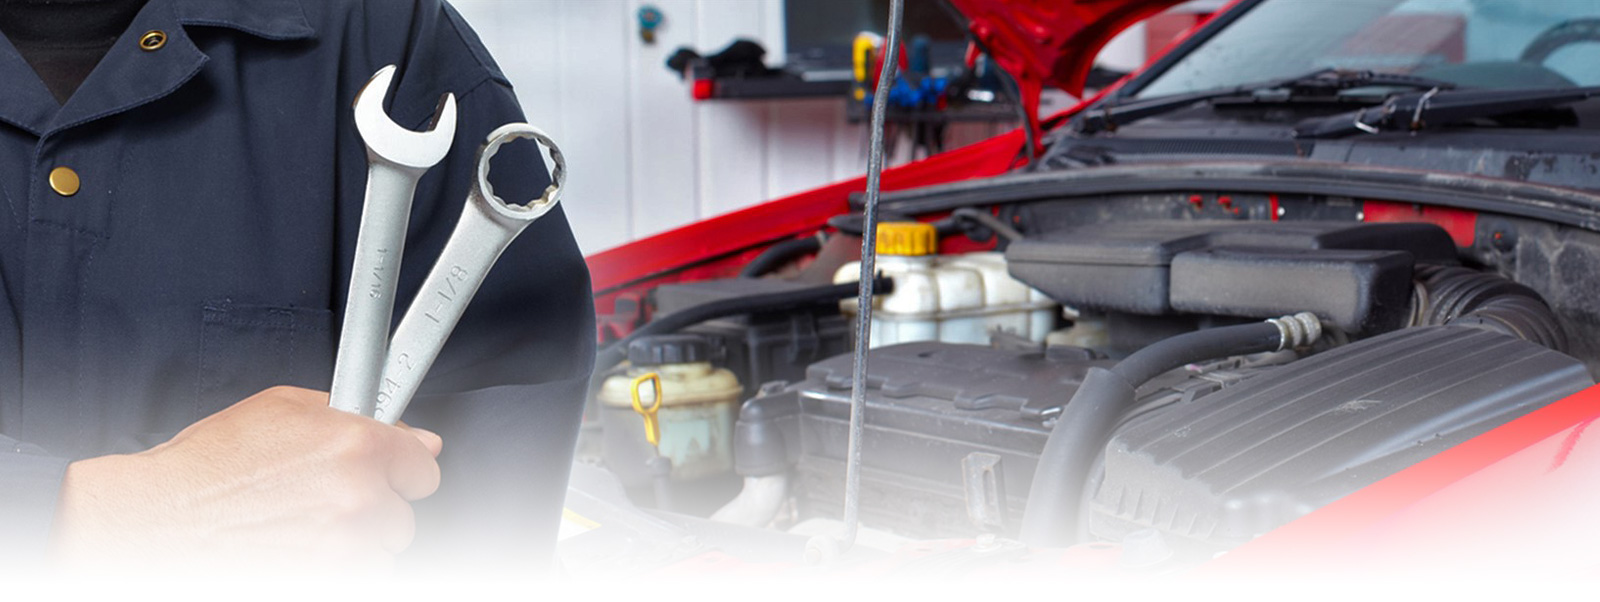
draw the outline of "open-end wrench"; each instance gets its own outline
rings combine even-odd
[[[449,152],[455,135],[457,112],[454,94],[444,94],[428,130],[416,133],[393,122],[383,108],[396,69],[392,64],[379,70],[355,98],[353,119],[367,149],[369,164],[368,180],[330,395],[330,407],[371,417],[375,410],[380,375],[386,356],[396,282],[413,198],[418,179]]]
[[[395,424],[410,401],[489,270],[507,247],[526,227],[556,206],[566,179],[565,161],[558,147],[545,133],[526,123],[512,123],[493,131],[479,151],[475,184],[470,191],[460,219],[415,299],[399,324],[391,341],[377,396],[377,409],[374,417],[386,423]],[[523,205],[510,204],[496,196],[488,180],[490,161],[503,145],[519,138],[532,140],[547,147],[552,164],[550,171],[552,182],[541,197]]]

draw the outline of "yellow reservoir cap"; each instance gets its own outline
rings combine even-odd
[[[917,222],[885,222],[877,225],[876,251],[880,254],[903,256],[923,256],[937,254],[938,239],[937,230],[932,224]]]

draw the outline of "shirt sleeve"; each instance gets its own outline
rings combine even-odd
[[[53,522],[61,485],[68,463],[67,459],[51,456],[39,447],[0,435],[0,559],[37,557],[47,546]]]

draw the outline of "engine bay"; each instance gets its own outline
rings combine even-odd
[[[872,562],[919,542],[954,541],[952,567],[1002,548],[1013,557],[1087,545],[1115,549],[1125,569],[1175,570],[1201,563],[1447,449],[1593,385],[1600,366],[1600,307],[1587,269],[1600,252],[1596,233],[1528,216],[1323,194],[1126,192],[1066,197],[1038,191],[1000,202],[960,185],[906,193],[887,204],[900,214],[879,228],[879,272],[889,286],[875,299],[861,447],[860,539],[849,554],[817,548],[817,536],[842,524],[849,427],[855,275],[861,221],[843,214],[815,236],[772,244],[739,277],[661,284],[639,298],[632,331],[602,355],[567,506],[583,526],[564,533],[559,555],[568,570],[680,565],[708,557],[747,563]],[[644,420],[639,395],[654,375],[659,414]]]

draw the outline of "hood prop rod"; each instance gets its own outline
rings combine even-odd
[[[850,400],[850,418],[846,462],[846,481],[844,490],[843,533],[837,538],[819,534],[807,542],[805,558],[809,563],[826,563],[853,547],[859,530],[861,449],[864,427],[865,397],[867,382],[867,352],[870,342],[870,329],[873,307],[876,248],[876,230],[882,171],[884,167],[884,129],[889,93],[897,68],[904,0],[891,0],[885,55],[873,99],[870,124],[870,146],[866,185],[861,260],[861,280],[858,291],[858,306]]]

